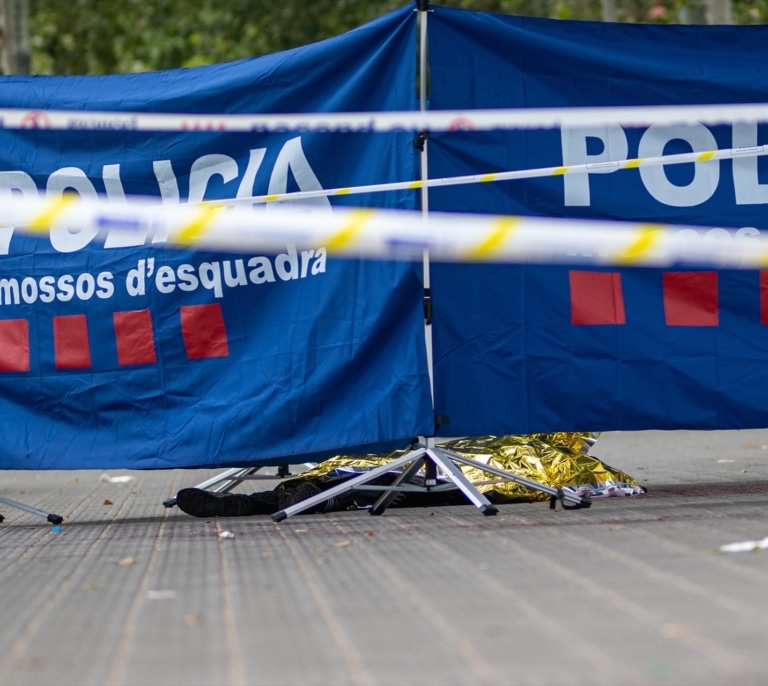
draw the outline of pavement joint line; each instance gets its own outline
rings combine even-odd
[[[34,515],[29,515],[36,524],[29,525],[36,529],[40,527],[40,537],[30,546],[26,547],[20,556],[16,558],[6,567],[0,570],[0,583],[17,568],[26,561],[29,556],[36,552],[39,546],[43,545],[51,534],[50,530],[46,528],[48,525],[41,526],[39,522],[39,518]],[[68,517],[72,517],[84,509],[93,496],[93,490],[86,495],[82,496],[79,502],[70,511]],[[37,506],[41,509],[46,509],[42,505],[53,500],[55,495],[57,495],[63,491],[65,486],[61,485],[52,492],[47,492],[43,499],[39,501]],[[123,503],[111,521],[116,521],[125,503]]]
[[[381,556],[374,555],[371,551],[371,544],[363,539],[359,539],[338,521],[334,519],[331,524],[341,533],[347,537],[352,536],[365,554],[398,590],[433,628],[451,647],[454,652],[462,658],[473,671],[477,677],[483,679],[484,683],[500,684],[504,682],[504,676],[488,666],[488,662],[481,654],[467,643],[466,638],[452,628],[450,621],[445,621],[419,594],[415,593],[410,583],[395,571],[391,565],[383,561]],[[400,527],[400,521],[396,518],[396,524]]]
[[[715,519],[727,520],[732,519],[740,521],[746,519],[764,521],[766,516],[765,508],[762,504],[756,507],[755,513],[718,514],[708,511],[699,511],[691,513],[672,515],[658,515],[640,516],[636,513],[632,518],[625,515],[611,513],[600,519],[595,519],[594,508],[590,510],[591,514],[589,520],[569,519],[550,520],[544,521],[529,517],[515,516],[515,527],[536,528],[586,527],[593,528],[625,525],[685,522],[691,522]],[[462,526],[471,526],[460,519]],[[643,499],[647,496],[636,496]],[[698,505],[705,505],[702,503],[694,503]],[[511,507],[519,504],[510,504]]]
[[[232,549],[232,544],[227,542],[222,536],[223,530],[220,518],[215,519],[215,529],[217,536],[219,559],[219,565],[222,582],[224,638],[228,656],[227,663],[228,675],[227,686],[246,686],[247,682],[242,646],[237,629],[232,594],[231,574],[229,569],[227,553]]]
[[[135,636],[139,613],[145,603],[148,592],[150,574],[154,567],[168,520],[167,510],[163,515],[157,530],[149,558],[145,566],[132,603],[125,620],[123,627],[112,661],[112,665],[104,682],[105,686],[123,686],[130,656],[135,647]]]
[[[558,563],[532,551],[518,543],[505,538],[498,541],[516,550],[514,551],[534,562],[539,568],[547,567],[555,573],[575,584],[602,601],[607,601],[639,622],[651,627],[658,633],[663,625],[667,623],[657,614],[647,610],[640,605],[623,597],[616,592],[598,584],[590,579]],[[717,643],[697,634],[691,630],[688,634],[680,639],[682,643],[720,667],[735,671],[745,666],[733,654],[721,648]]]
[[[746,578],[764,583],[766,582],[766,575],[764,569],[757,570],[750,567],[745,567],[736,563],[732,557],[723,554],[719,551],[713,549],[711,557],[717,560],[717,564],[727,569],[729,573],[734,573]]]
[[[9,564],[0,569],[0,584],[18,568],[36,551],[39,546],[43,544],[50,532],[41,528],[39,537],[31,544],[25,544],[20,555],[10,560]]]
[[[513,591],[475,565],[468,564],[465,558],[458,556],[451,547],[433,538],[427,538],[418,529],[414,535],[426,540],[428,545],[439,551],[444,559],[454,559],[467,568],[466,574],[471,574],[474,580],[482,580],[483,584],[496,594],[513,602],[526,618],[566,645],[578,644],[580,653],[588,659],[600,673],[606,675],[621,674],[624,670],[624,665],[614,659],[608,654],[596,647],[592,642],[584,640],[560,619],[552,619],[521,595]],[[448,519],[461,521],[461,518],[447,512]]]
[[[350,638],[332,612],[314,580],[313,576],[304,563],[295,546],[288,536],[289,529],[284,524],[274,523],[273,525],[278,535],[288,549],[306,585],[307,589],[312,597],[325,624],[328,628],[333,641],[345,663],[353,684],[361,686],[377,686],[376,681],[366,668],[363,657],[356,648]]]
[[[748,617],[754,622],[764,625],[768,625],[768,617],[763,609],[724,596],[715,590],[706,588],[677,574],[658,569],[639,559],[622,554],[600,545],[596,550],[596,554],[605,556],[615,562],[641,570],[644,575],[664,582],[679,590],[693,595],[708,602],[713,602],[723,609],[733,613],[739,617]],[[576,537],[584,541],[586,546],[591,543],[585,536],[575,533]],[[642,535],[642,530],[637,534]]]
[[[77,563],[57,585],[47,598],[43,599],[42,605],[37,609],[35,613],[21,630],[19,635],[9,649],[7,653],[0,662],[0,674],[6,672],[14,663],[18,663],[23,658],[26,647],[31,639],[39,632],[41,626],[45,624],[45,620],[54,608],[58,599],[69,593],[69,588],[81,569],[87,568],[87,563],[94,552],[106,537],[108,532],[114,527],[119,511],[112,520],[107,522],[101,532],[90,544]],[[47,531],[47,536],[55,535]],[[126,505],[124,501],[120,510]]]

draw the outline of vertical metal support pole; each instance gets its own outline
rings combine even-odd
[[[417,0],[419,28],[419,110],[423,113],[427,111],[428,85],[428,22],[429,4],[428,0]],[[423,278],[425,305],[425,339],[428,370],[432,403],[434,412],[434,385],[433,362],[432,327],[432,306],[429,250],[425,248],[423,252]],[[419,132],[418,137],[420,156],[420,178],[423,182],[429,179],[428,161],[428,137],[425,132]],[[424,184],[421,188],[421,205],[422,221],[427,223],[429,211],[429,189]],[[434,437],[426,437],[426,444],[428,448],[434,445]]]
[[[0,41],[0,66],[4,74],[28,74],[30,70],[29,23],[29,0],[0,0],[0,22],[2,30],[2,37]]]
[[[14,8],[15,10],[15,4],[14,0],[0,0],[0,18],[2,21],[2,38],[0,44],[0,64],[3,74],[10,75],[16,73],[16,39],[15,32],[16,26]]]
[[[30,49],[29,22],[30,7],[29,6],[29,0],[14,0],[15,5],[14,10],[15,37],[14,46],[16,69],[16,73],[25,75],[30,73],[31,60]]]

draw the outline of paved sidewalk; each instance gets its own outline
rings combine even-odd
[[[162,506],[163,499],[216,473],[209,471],[119,472],[135,480],[113,484],[97,472],[1,472],[0,494],[65,516],[60,533],[42,519],[1,505],[0,544],[0,686],[340,685],[625,684],[766,684],[768,680],[765,646],[768,627],[768,552],[722,553],[720,545],[768,537],[768,431],[604,433],[591,451],[610,465],[638,478],[650,490],[646,496],[597,500],[588,511],[551,511],[546,503],[503,505],[497,517],[484,517],[471,506],[389,510],[379,518],[360,511],[296,516],[276,525],[269,517],[199,520]],[[275,482],[254,483],[253,489],[272,488]]]

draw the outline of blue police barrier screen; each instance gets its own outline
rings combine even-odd
[[[289,241],[279,252],[241,254],[162,249],[163,232],[133,231],[116,224],[100,242],[93,227],[57,226],[42,240],[7,227],[0,230],[0,466],[5,469],[206,467],[275,464],[326,457],[341,451],[398,447],[432,428],[432,407],[423,331],[421,277],[412,264],[329,259],[324,246],[300,250]],[[0,107],[28,109],[25,130],[0,129],[0,196],[55,197],[74,192],[85,198],[103,195],[118,203],[131,195],[156,196],[158,203],[174,204],[400,180],[413,176],[412,133],[230,132],[208,128],[150,133],[131,130],[131,120],[107,126],[97,119],[67,131],[46,130],[46,109],[206,114],[412,110],[414,106],[415,39],[411,9],[398,11],[342,36],[278,54],[208,67],[143,74],[76,77],[2,77]],[[355,204],[408,209],[414,206],[413,192],[355,196]],[[287,205],[308,218],[332,210],[327,197]]]
[[[442,431],[450,436],[571,430],[730,429],[768,426],[768,272],[685,268],[651,269],[490,266],[435,264],[432,273],[435,304],[434,344],[436,413],[451,417]],[[750,66],[768,55],[768,27],[640,25],[561,21],[485,14],[434,6],[429,18],[432,110],[755,103],[764,102],[768,77]],[[721,148],[747,148],[768,142],[768,126],[751,123],[711,126],[694,123],[627,128],[606,121],[587,127],[517,131],[433,133],[428,144],[431,177],[566,165],[592,165],[589,173],[432,190],[430,210],[624,220],[732,228],[747,236],[767,230],[768,166],[757,157],[618,170],[615,161]]]

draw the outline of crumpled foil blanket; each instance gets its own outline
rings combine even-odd
[[[633,478],[587,453],[600,434],[590,433],[559,432],[545,434],[490,436],[463,438],[440,443],[438,446],[482,464],[486,464],[523,478],[550,487],[570,490],[582,497],[628,496],[644,493],[646,489]],[[279,487],[294,487],[303,481],[319,481],[327,483],[382,466],[406,453],[406,449],[382,455],[367,455],[335,456],[283,483]],[[473,485],[494,503],[550,500],[550,495],[514,481],[504,480],[472,466],[460,465],[463,472]]]

